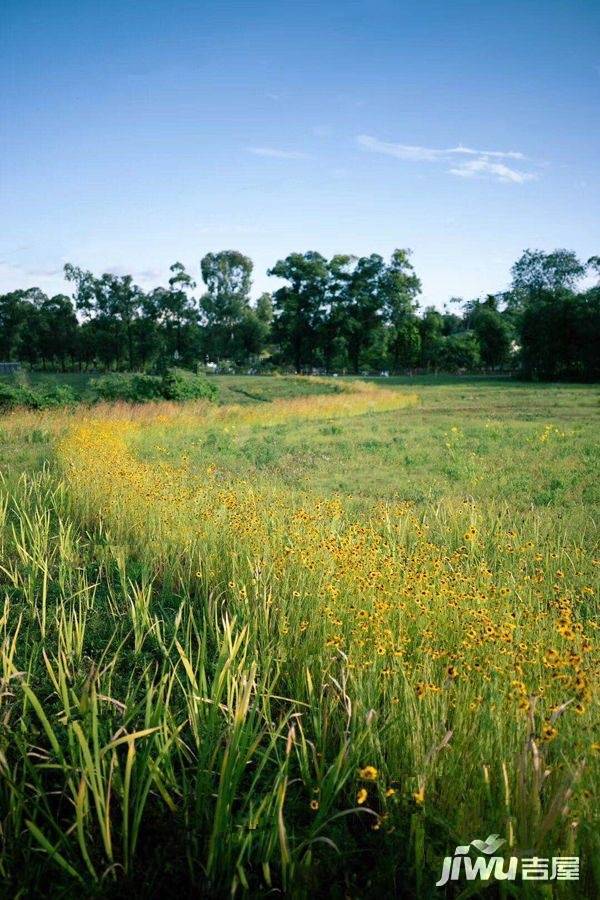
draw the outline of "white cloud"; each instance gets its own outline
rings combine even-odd
[[[365,149],[370,151],[388,155],[402,159],[414,161],[435,161],[441,158],[444,151],[436,150],[422,147],[385,142],[368,135],[359,135],[356,140],[359,145]]]
[[[519,151],[478,150],[460,145],[452,148],[439,149],[381,141],[374,137],[365,134],[357,136],[356,141],[359,146],[368,151],[391,156],[405,161],[422,162],[451,162],[455,165],[447,171],[462,178],[487,177],[504,182],[523,183],[538,177],[534,174],[512,168],[503,163],[492,161],[501,159],[526,161],[527,157]],[[473,157],[465,161],[458,161],[457,157]]]
[[[286,150],[270,147],[248,147],[247,150],[251,153],[258,156],[271,158],[284,159],[305,159],[309,158],[307,154],[299,151]]]
[[[481,157],[502,158],[520,160],[526,160],[527,158],[524,154],[514,151],[482,151],[461,146],[440,152],[444,155],[450,155],[454,154],[459,155],[469,155]]]
[[[465,178],[482,177],[488,175],[503,182],[522,183],[537,178],[535,174],[520,171],[512,168],[503,163],[491,162],[485,158],[477,158],[461,164],[448,170],[451,174]]]

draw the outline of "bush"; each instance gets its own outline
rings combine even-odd
[[[8,411],[18,406],[28,405],[29,396],[30,392],[25,388],[20,385],[15,385],[6,383],[0,381],[0,410],[4,411]]]
[[[204,399],[212,401],[216,398],[218,391],[216,385],[203,377],[180,369],[170,369],[164,375],[162,381],[162,388],[165,399],[177,401]]]
[[[39,408],[45,408],[71,405],[77,403],[77,397],[74,391],[69,385],[55,384],[49,384],[43,383],[34,392],[37,396],[37,400],[40,404]]]
[[[140,403],[161,399],[165,396],[162,391],[162,379],[158,376],[123,373],[115,373],[91,380],[90,385],[95,399],[114,402],[119,400],[127,402]]]
[[[94,399],[111,402],[118,401],[137,403],[159,400],[185,401],[203,399],[212,401],[216,398],[218,391],[217,387],[205,378],[180,369],[170,369],[163,376],[155,375],[124,373],[114,373],[91,380],[90,386]],[[0,412],[7,412],[18,407],[36,410],[72,405],[78,401],[76,395],[71,387],[63,384],[41,383],[34,387],[23,382],[12,382],[0,380]]]
[[[69,386],[43,383],[35,388],[30,387],[24,384],[0,382],[0,410],[5,412],[20,407],[37,410],[67,405],[76,402],[75,394]]]
[[[89,383],[96,399],[107,401],[121,401],[139,403],[162,399],[180,401],[202,399],[215,400],[217,388],[205,378],[180,369],[170,369],[163,376],[121,373],[117,373],[94,379]]]

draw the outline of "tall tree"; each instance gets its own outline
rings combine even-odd
[[[240,329],[250,309],[250,292],[253,264],[249,257],[236,250],[228,250],[215,253],[207,253],[201,261],[202,276],[208,290],[201,300],[201,305],[206,331],[207,351],[217,362],[223,358],[230,359],[240,355]]]
[[[384,284],[385,288],[386,317],[390,327],[389,334],[389,352],[392,368],[397,371],[401,368],[414,366],[418,358],[421,342],[416,313],[418,307],[417,298],[421,291],[421,283],[410,261],[410,249],[396,249],[392,255],[390,263],[386,271]]]
[[[112,331],[114,344],[113,351],[117,367],[125,355],[130,371],[135,367],[134,342],[134,321],[138,317],[144,293],[133,281],[132,275],[121,276],[106,272],[98,278],[90,272],[67,263],[64,268],[66,280],[75,283],[75,301],[77,309],[81,311],[86,319],[101,319],[107,331]]]
[[[598,335],[598,303],[593,290],[582,293],[576,290],[578,281],[585,272],[595,268],[595,257],[591,258],[586,266],[582,265],[574,252],[562,249],[548,253],[527,250],[513,267],[511,289],[507,297],[509,311],[516,308],[515,322],[519,333],[521,348],[521,357],[524,373],[530,377],[547,379],[556,378],[589,378],[598,367],[592,362],[598,356],[597,349],[590,351],[590,337],[593,341]]]
[[[198,350],[194,345],[195,328],[199,315],[196,301],[191,293],[197,285],[181,263],[177,262],[170,266],[170,275],[167,288],[161,287],[152,290],[145,299],[144,308],[145,315],[159,326],[164,338],[162,350],[164,357],[163,364],[172,364],[173,361],[190,364]],[[140,338],[143,342],[146,357],[159,349],[153,330],[147,327],[140,330]]]
[[[443,329],[443,316],[433,307],[427,307],[424,311],[423,317],[419,319],[419,326],[421,342],[420,353],[420,359],[421,365],[428,369],[438,369],[441,365],[441,353],[444,342]]]
[[[320,361],[327,372],[334,368],[346,371],[350,366],[348,339],[346,324],[346,302],[353,270],[357,260],[355,256],[344,254],[336,254],[328,263],[329,274],[326,283],[325,301],[320,319],[318,341]]]
[[[259,321],[268,328],[271,326],[274,314],[272,297],[269,292],[263,292],[259,297],[256,303],[256,314]]]
[[[38,308],[38,350],[43,365],[58,363],[62,371],[66,371],[69,361],[74,361],[78,353],[78,337],[79,327],[73,304],[70,298],[63,294],[59,294],[51,297],[44,297]]]
[[[257,357],[267,348],[270,340],[274,313],[271,293],[263,292],[259,297],[254,308],[246,315],[246,325],[245,346],[249,355]]]
[[[527,249],[515,263],[511,269],[512,281],[511,288],[507,295],[508,306],[521,308],[528,302],[541,298],[544,293],[565,289],[571,289],[585,272],[585,268],[572,250],[557,249],[549,253],[543,251]]]
[[[384,323],[386,314],[386,281],[388,274],[384,260],[379,254],[372,254],[368,257],[361,257],[357,259],[347,278],[338,300],[342,315],[343,333],[346,340],[347,350],[352,372],[359,372],[363,355]]]
[[[549,293],[527,305],[522,313],[520,325],[521,355],[525,374],[530,377],[544,379],[577,379],[590,380],[598,377],[600,373],[598,347],[600,343],[600,288],[593,288],[586,292],[578,293],[564,289]]]
[[[507,363],[510,357],[512,340],[514,336],[510,321],[507,316],[502,314],[498,308],[498,298],[494,295],[488,295],[486,299],[482,301],[478,300],[470,301],[465,305],[464,322],[473,331],[479,343],[481,360],[487,368],[496,368]]]
[[[19,339],[21,331],[27,315],[27,298],[28,292],[24,290],[16,290],[0,295],[0,359],[7,361],[18,360]]]
[[[309,251],[303,254],[293,253],[284,259],[278,261],[267,274],[283,279],[289,283],[274,292],[273,297],[274,315],[274,338],[280,345],[284,358],[289,359],[298,372],[308,369],[318,362],[318,348],[330,273],[326,260],[319,252]]]

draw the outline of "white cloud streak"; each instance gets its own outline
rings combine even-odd
[[[497,160],[527,161],[527,157],[522,153],[515,151],[478,150],[468,147],[460,146],[444,149],[438,149],[383,141],[365,134],[356,137],[357,145],[367,151],[391,156],[404,161],[453,164],[447,171],[453,175],[464,178],[488,177],[498,181],[509,183],[522,183],[537,178],[535,174],[514,168]]]
[[[534,174],[514,169],[502,163],[492,162],[485,158],[476,158],[457,167],[448,170],[452,174],[464,178],[472,178],[485,176],[487,175],[504,182],[519,183],[519,184],[537,178]]]
[[[284,159],[296,160],[309,158],[307,154],[299,151],[286,150],[270,147],[248,147],[247,151],[257,156],[269,158]]]

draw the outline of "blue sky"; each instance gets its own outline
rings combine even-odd
[[[210,250],[237,248],[255,261],[254,294],[276,286],[265,270],[290,250],[389,254],[395,246],[410,247],[423,287],[422,303],[441,305],[453,295],[467,298],[505,287],[512,263],[525,247],[570,247],[585,258],[600,251],[600,2],[596,0],[540,0],[456,2],[385,0],[234,2],[39,0],[3,0],[0,16],[0,176],[1,180],[0,291],[35,284],[49,291],[65,290],[61,269],[66,260],[97,271],[129,271],[146,287],[165,281],[169,264],[180,259],[199,277],[199,258]]]

